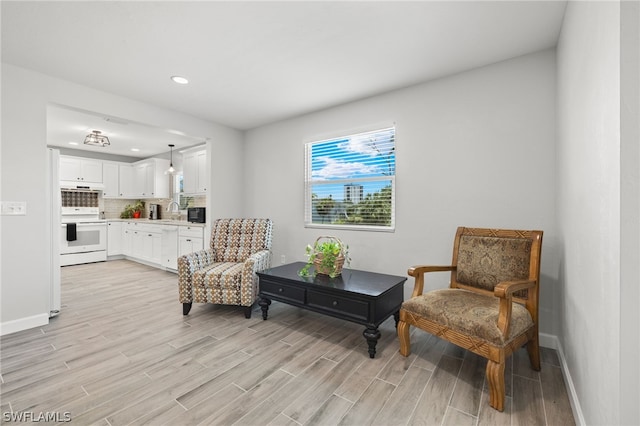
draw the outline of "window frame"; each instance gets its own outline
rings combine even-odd
[[[386,232],[395,232],[396,202],[397,148],[397,127],[394,123],[368,127],[355,131],[345,132],[336,136],[315,138],[305,142],[304,149],[305,164],[304,171],[304,227],[308,228]],[[393,174],[387,176],[367,177],[350,177],[332,180],[312,178],[312,164],[313,145],[318,144],[348,139],[368,133],[382,132],[393,130]],[[314,185],[326,183],[331,185],[340,184],[346,185],[350,183],[357,184],[369,182],[382,182],[389,181],[391,188],[391,212],[390,225],[365,225],[326,223],[313,223],[313,202],[312,197]]]

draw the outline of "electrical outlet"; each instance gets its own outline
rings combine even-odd
[[[3,201],[1,204],[1,215],[26,215],[26,202],[12,201]]]
[[[281,264],[285,264],[286,262],[286,257],[285,255],[281,255]]]

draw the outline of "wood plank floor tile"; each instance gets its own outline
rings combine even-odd
[[[547,422],[559,425],[575,425],[575,421],[568,396],[566,391],[566,387],[562,373],[559,367],[554,366],[550,364],[544,364],[540,373],[545,413],[546,413]]]
[[[459,411],[469,414],[475,417],[478,413],[484,383],[487,360],[471,352],[467,351],[464,357],[462,367],[459,374],[450,404],[454,408]]]
[[[541,387],[539,381],[525,378],[514,374],[513,382],[512,415],[512,425],[532,425],[545,424],[546,420],[544,410]]]
[[[463,425],[471,426],[475,426],[477,419],[476,417],[464,412],[462,412],[450,406],[447,411],[443,420],[442,425],[445,426],[465,426]]]
[[[393,317],[381,324],[375,359],[369,358],[362,326],[276,302],[271,305],[267,322],[262,319],[259,306],[254,307],[252,318],[246,320],[240,307],[203,304],[194,305],[189,315],[184,316],[178,298],[176,274],[126,260],[62,267],[62,311],[47,325],[0,337],[0,408],[4,414],[15,408],[18,414],[28,411],[69,412],[75,425],[182,425],[211,424],[334,425],[340,423],[357,425],[462,424],[475,420],[477,425],[574,424],[556,350],[541,348],[542,372],[532,371],[524,348],[508,359],[505,374],[507,393],[505,412],[499,413],[488,406],[484,372],[484,361],[421,330],[411,328],[412,355],[401,358]]]
[[[424,425],[441,424],[445,414],[454,389],[458,374],[462,364],[462,359],[443,355],[419,400],[409,424],[414,425]]]
[[[407,424],[433,372],[419,367],[412,366],[407,371],[402,380],[384,404],[381,411],[377,415],[372,424],[382,426],[398,426]]]
[[[388,399],[396,387],[389,383],[375,378],[368,388],[364,391],[362,395],[340,421],[339,425],[371,424],[378,414],[382,406],[380,402]]]
[[[353,407],[354,403],[346,400],[334,394],[329,397],[329,398],[315,413],[304,425],[337,425],[346,413]]]
[[[291,399],[295,399],[295,396],[301,394],[307,389],[312,387],[328,374],[333,367],[335,367],[336,363],[320,357],[316,362],[303,372],[275,391],[262,402],[250,410],[234,424],[238,426],[242,425],[251,426],[268,422],[277,417],[290,403]]]

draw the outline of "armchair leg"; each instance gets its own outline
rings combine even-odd
[[[527,344],[527,350],[532,368],[536,371],[540,371],[541,367],[540,362],[539,345],[538,334],[536,333],[534,337],[532,337]]]
[[[183,315],[188,315],[191,309],[192,305],[192,303],[183,303]]]
[[[489,387],[490,406],[501,412],[504,410],[505,390],[505,363],[497,363],[488,359],[486,370],[486,376]]]
[[[245,306],[243,307],[245,316],[246,319],[250,319],[251,317],[253,305],[249,306]]]
[[[397,331],[399,339],[400,345],[400,354],[406,357],[410,355],[410,343],[409,324],[401,319],[397,324]]]

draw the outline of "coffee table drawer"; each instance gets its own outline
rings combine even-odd
[[[369,303],[362,301],[354,300],[333,295],[313,291],[312,289],[307,292],[307,305],[310,306],[338,313],[345,316],[360,320],[368,320]]]
[[[284,284],[276,283],[266,280],[261,279],[259,284],[260,288],[260,293],[266,296],[271,296],[277,299],[284,299],[303,304],[305,303],[305,291],[304,289]]]

